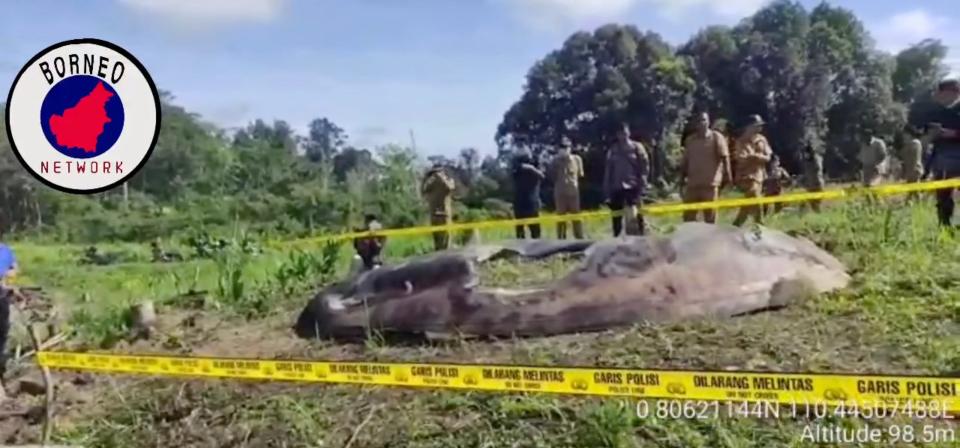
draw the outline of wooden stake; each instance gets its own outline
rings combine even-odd
[[[53,381],[48,367],[44,366],[40,366],[45,389],[44,410],[44,418],[42,432],[42,445],[46,446],[49,441],[52,429],[54,392],[53,389]],[[42,350],[43,345],[40,340],[38,332],[35,323],[29,326],[29,335],[35,351],[38,352]]]

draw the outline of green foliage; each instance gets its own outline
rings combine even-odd
[[[657,34],[620,23],[574,33],[530,68],[522,95],[506,112],[495,133],[499,153],[481,158],[475,148],[465,147],[454,157],[430,157],[448,164],[457,184],[454,195],[460,209],[483,209],[492,217],[509,217],[512,183],[506,163],[517,148],[528,149],[545,164],[563,135],[569,136],[582,155],[586,175],[581,185],[583,208],[595,208],[604,202],[600,184],[611,131],[620,121],[630,122],[637,138],[652,150],[653,192],[662,197],[674,190],[684,125],[695,108],[703,108],[734,125],[727,130],[735,136],[742,117],[759,113],[768,123],[766,133],[787,171],[799,173],[798,151],[809,144],[824,155],[824,169],[831,178],[854,179],[860,167],[856,155],[870,134],[894,142],[905,121],[920,127],[931,107],[930,89],[946,72],[947,46],[936,40],[923,40],[892,57],[877,50],[863,23],[850,10],[822,3],[808,11],[800,2],[777,0],[733,27],[707,26],[676,50]],[[426,213],[418,188],[424,160],[411,149],[394,145],[370,149],[352,145],[343,129],[327,116],[310,121],[306,136],[300,136],[284,121],[255,120],[232,136],[174,103],[174,96],[164,93],[161,108],[163,127],[151,158],[123,189],[86,196],[67,195],[47,188],[26,174],[8,147],[3,128],[0,135],[0,233],[13,238],[88,244],[108,241],[143,242],[158,238],[184,239],[198,231],[225,236],[243,231],[262,240],[341,232],[358,226],[365,214],[374,213],[387,228],[426,224]],[[215,243],[197,241],[194,248],[204,258],[219,250]],[[542,189],[545,205],[551,204],[549,184]]]
[[[123,339],[129,328],[126,310],[115,305],[95,311],[85,308],[79,309],[70,314],[69,326],[76,330],[77,337],[98,347],[109,347]]]
[[[230,249],[230,242],[222,238],[215,238],[207,233],[201,233],[190,237],[187,242],[194,252],[196,258],[211,258]]]
[[[246,256],[232,253],[225,253],[215,258],[217,270],[217,292],[218,296],[229,304],[236,305],[241,304],[245,299],[249,283],[244,271],[250,259]]]
[[[560,49],[550,53],[530,70],[524,95],[506,113],[497,131],[497,143],[506,150],[527,146],[539,158],[553,152],[553,148],[565,134],[576,144],[600,151],[607,145],[617,124],[626,120],[632,125],[637,137],[653,148],[653,178],[662,179],[665,174],[665,136],[678,130],[692,105],[692,96],[695,86],[685,59],[678,58],[668,44],[657,34],[640,32],[636,27],[610,24],[599,28],[592,34],[580,32],[570,36]],[[592,169],[596,159],[588,157],[584,160],[588,184],[599,184],[602,170]],[[586,207],[594,206],[602,200],[595,194],[587,194]]]
[[[289,296],[297,293],[308,287],[329,282],[334,276],[342,247],[339,242],[328,242],[323,247],[319,254],[298,249],[290,252],[285,260],[281,262],[273,275],[276,285],[282,294]]]
[[[665,187],[674,176],[676,159],[670,156],[671,145],[695,105],[734,124],[727,130],[736,135],[741,120],[750,114],[761,114],[768,122],[767,135],[788,171],[799,172],[799,151],[808,144],[825,154],[825,171],[836,178],[853,178],[859,168],[855,156],[870,134],[892,141],[906,119],[906,109],[917,98],[926,98],[934,81],[944,75],[946,49],[940,42],[928,40],[901,52],[895,60],[876,50],[862,22],[849,10],[823,3],[808,12],[800,2],[777,0],[733,28],[718,26],[705,28],[674,52],[656,34],[640,32],[631,26],[604,25],[592,34],[578,31],[531,68],[523,95],[506,113],[496,135],[502,147],[527,146],[536,153],[549,153],[564,133],[590,151],[584,157],[587,172],[585,206],[592,207],[602,200],[591,190],[601,176],[602,154],[612,126],[624,118],[632,124],[638,138],[647,142],[653,150],[655,186]]]

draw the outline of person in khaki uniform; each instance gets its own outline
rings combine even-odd
[[[736,139],[733,154],[735,166],[736,183],[743,192],[746,198],[756,198],[761,196],[762,191],[761,187],[765,178],[766,166],[772,156],[772,150],[768,141],[761,133],[762,128],[765,123],[759,115],[751,115],[748,120],[741,136]],[[749,216],[753,216],[754,222],[761,224],[763,220],[760,205],[741,206],[733,224],[738,227],[743,225]]]
[[[644,218],[639,212],[638,206],[647,186],[650,167],[650,161],[648,153],[642,144],[631,139],[629,125],[625,123],[618,128],[616,142],[607,150],[604,179],[604,189],[610,208],[615,212],[622,212],[622,216],[613,216],[612,221],[613,233],[615,237],[620,236],[622,230],[626,227],[626,234],[637,234],[642,235],[646,232]]]
[[[886,144],[883,140],[876,137],[870,137],[869,144],[862,148],[859,157],[862,168],[862,182],[865,187],[875,186],[882,182],[886,170],[887,148]]]
[[[584,175],[583,163],[581,157],[572,153],[572,145],[569,139],[564,137],[561,142],[559,153],[553,161],[550,168],[550,173],[554,181],[554,195],[556,214],[574,214],[580,212],[580,202],[579,181]],[[584,239],[582,221],[574,220],[572,224],[575,239]],[[567,221],[561,221],[557,223],[557,239],[566,239],[567,233]]]
[[[901,151],[902,167],[902,176],[904,181],[908,183],[915,183],[921,180],[923,172],[923,160],[924,146],[919,133],[913,128],[908,125],[903,135],[903,147]],[[907,200],[916,200],[920,198],[919,192],[914,191],[908,194]]]
[[[807,144],[802,152],[803,186],[809,192],[822,192],[825,184],[823,173],[823,165],[822,156],[816,152],[811,144]],[[801,209],[805,209],[806,205],[810,205],[814,212],[820,212],[821,199],[812,199],[808,203],[801,204]]]
[[[451,223],[452,217],[452,194],[455,188],[455,183],[452,177],[445,173],[441,164],[436,164],[426,173],[421,186],[421,191],[428,204],[431,225],[447,225]],[[433,235],[436,251],[444,250],[449,247],[449,231],[436,231]]]
[[[717,200],[719,187],[731,181],[731,171],[727,139],[723,134],[709,127],[709,116],[706,112],[696,115],[692,133],[684,140],[684,151],[681,166],[681,176],[685,181],[683,200],[687,203],[709,202]],[[706,209],[702,211],[705,223],[715,223],[716,215],[716,209]],[[683,213],[683,220],[687,222],[696,221],[698,210],[690,210]]]
[[[884,141],[874,136],[870,136],[868,144],[862,147],[859,156],[859,160],[861,163],[861,179],[863,187],[872,187],[881,184],[886,176],[887,158],[887,147]],[[878,204],[878,197],[873,193],[868,193],[865,197],[868,204]]]
[[[789,186],[791,179],[790,174],[780,165],[779,156],[773,155],[769,164],[767,176],[764,182],[764,196],[768,197],[781,195],[784,187]],[[779,213],[784,207],[784,202],[773,204],[774,213]],[[762,208],[765,216],[769,214],[770,204],[764,204]]]

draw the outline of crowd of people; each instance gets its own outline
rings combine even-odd
[[[738,128],[730,128],[722,118],[713,122],[707,113],[696,113],[682,140],[683,152],[680,168],[682,201],[689,203],[716,201],[722,189],[732,185],[747,198],[779,195],[794,182],[794,177],[784,169],[764,133],[765,121],[758,115],[750,115]],[[863,134],[864,146],[859,155],[862,186],[873,186],[896,176],[907,182],[916,182],[931,177],[939,180],[960,177],[960,81],[946,80],[939,84],[933,95],[938,106],[936,112],[922,125],[907,125],[899,140],[902,173],[892,173],[888,142],[876,135]],[[612,221],[612,235],[644,235],[647,226],[640,210],[650,171],[650,154],[643,144],[633,139],[630,127],[624,123],[615,130],[616,136],[606,150],[603,189],[607,205],[615,212]],[[529,153],[521,152],[514,158],[512,168],[514,217],[518,219],[539,217],[541,208],[540,187],[544,182],[552,181],[554,210],[558,215],[580,213],[580,183],[584,175],[583,162],[568,137],[562,137],[554,159],[543,170]],[[455,179],[438,164],[427,171],[421,190],[429,205],[432,225],[449,224],[452,218],[452,197],[455,187]],[[809,143],[800,150],[800,186],[810,192],[820,192],[824,189],[823,156]],[[762,224],[764,215],[779,212],[784,206],[779,203],[771,206],[742,206],[732,223],[740,227],[749,220]],[[937,191],[937,209],[941,225],[949,226],[954,207],[951,189]],[[541,226],[536,222],[516,226],[516,238],[541,238]],[[683,221],[695,221],[700,214],[705,222],[716,223],[716,210],[705,210],[684,212]],[[435,232],[434,237],[435,248],[440,251],[449,247],[448,232]],[[572,219],[573,238],[584,238],[583,223]],[[567,238],[568,222],[559,222],[555,233],[560,240]],[[820,200],[811,200],[801,205],[819,212]]]

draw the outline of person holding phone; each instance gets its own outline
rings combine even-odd
[[[540,186],[545,177],[544,173],[538,168],[537,164],[525,150],[515,157],[512,175],[514,184],[514,215],[516,219],[525,219],[539,217],[541,204],[540,199]],[[539,223],[532,223],[528,225],[532,239],[539,239],[541,234],[541,227]],[[517,239],[525,239],[524,225],[517,225],[515,230]]]
[[[927,124],[925,138],[932,145],[932,152],[928,170],[935,180],[943,180],[960,178],[960,104],[960,80],[951,79],[940,82],[934,95],[934,99],[939,106]],[[945,188],[936,191],[938,220],[941,226],[950,227],[955,204],[952,196],[954,188]]]

